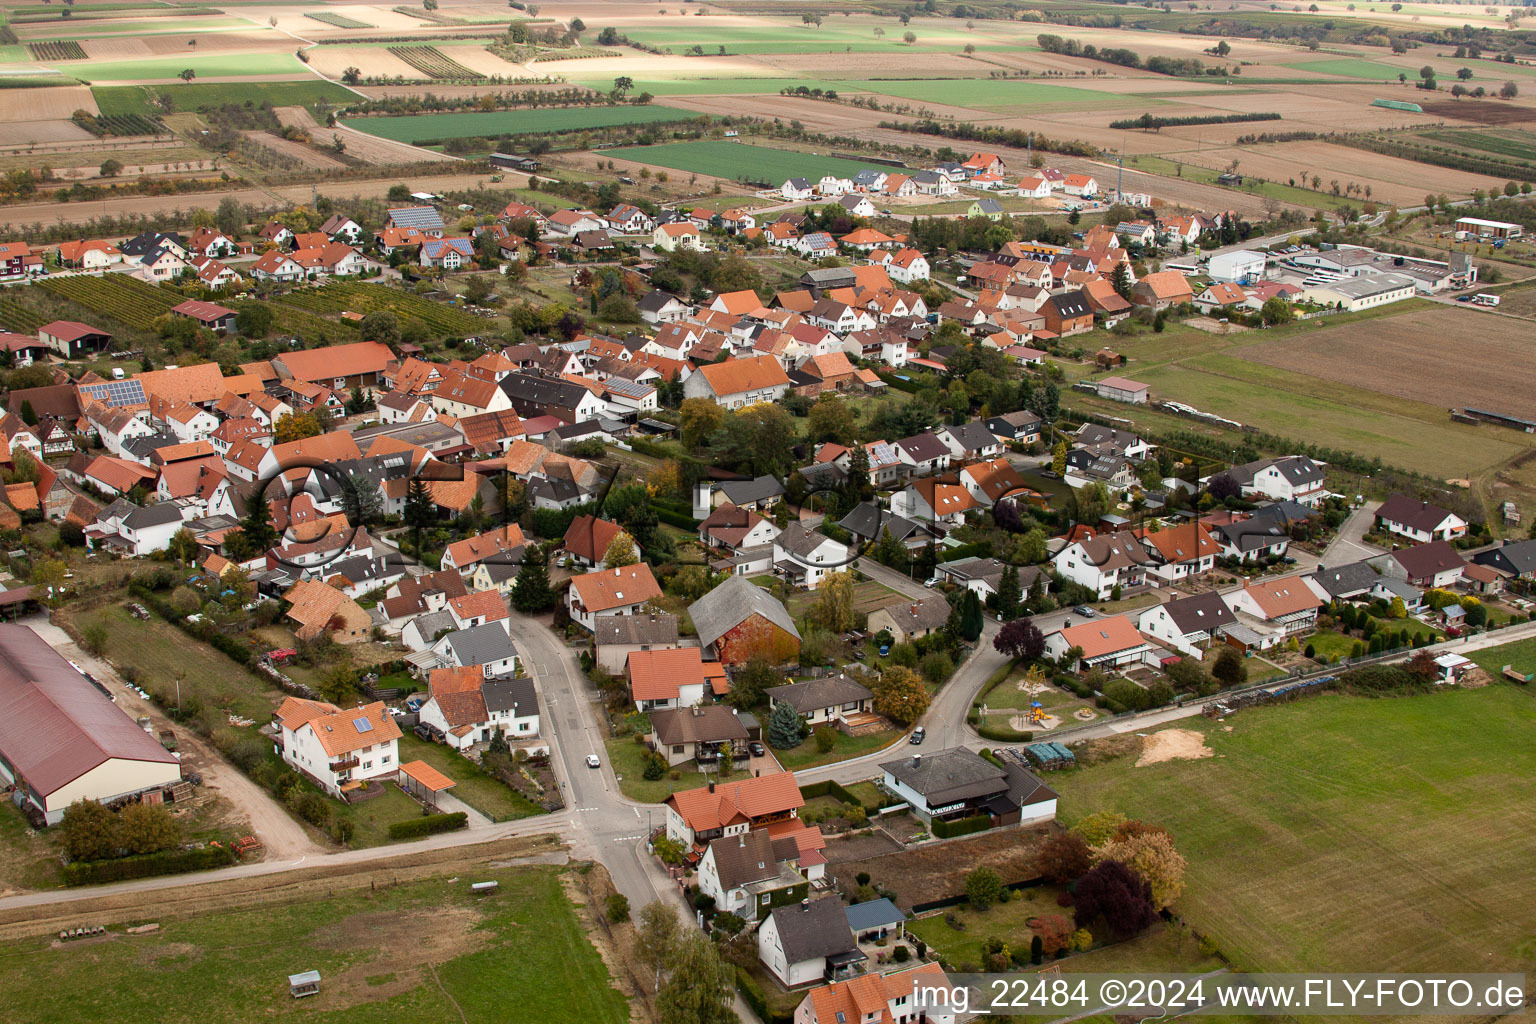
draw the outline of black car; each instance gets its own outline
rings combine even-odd
[[[751,755],[755,757],[761,757],[766,755],[766,750],[763,744],[758,741],[753,741],[748,744],[748,749]]]

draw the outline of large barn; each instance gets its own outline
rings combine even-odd
[[[79,799],[109,801],[164,789],[180,781],[180,762],[26,625],[0,624],[0,776],[42,812],[50,825],[60,821],[69,804]]]

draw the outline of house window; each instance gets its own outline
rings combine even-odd
[[[362,763],[362,766],[365,770],[373,768],[373,762],[370,760]]]

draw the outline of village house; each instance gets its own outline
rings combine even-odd
[[[1423,543],[1433,540],[1454,540],[1466,535],[1468,523],[1463,518],[1444,508],[1400,494],[1392,494],[1376,511],[1375,521],[1378,528],[1417,543]]]
[[[797,903],[809,893],[809,882],[796,867],[801,850],[793,837],[776,839],[766,830],[755,830],[715,839],[709,844],[700,860],[697,873],[699,892],[712,898],[717,912],[733,913],[751,923],[770,913],[774,908]]]
[[[622,668],[636,709],[643,713],[659,710],[683,708],[714,701],[728,692],[729,686],[723,665],[718,662],[704,662],[699,647],[679,647],[666,649],[645,649],[630,651]],[[644,623],[648,616],[619,616]],[[599,618],[599,624],[616,617],[605,615]],[[671,622],[675,632],[675,616]]]
[[[1064,577],[1093,591],[1100,600],[1108,600],[1116,589],[1123,591],[1145,584],[1148,568],[1156,564],[1156,559],[1133,534],[1125,531],[1100,535],[1076,541],[1063,548],[1053,559],[1054,569]]]
[[[736,751],[745,745],[749,738],[746,727],[741,723],[737,709],[724,705],[695,705],[686,707],[655,710],[650,713],[651,730],[647,737],[648,744],[673,767],[693,760],[702,766],[734,761]]]
[[[812,730],[820,725],[831,725],[852,735],[880,727],[881,721],[872,711],[874,693],[857,681],[842,674],[771,687],[766,690],[770,709],[781,703],[790,704]]]
[[[1147,574],[1155,580],[1169,584],[1187,581],[1210,571],[1221,551],[1221,546],[1203,524],[1195,522],[1165,528],[1142,536],[1142,544],[1155,559],[1146,569]]]
[[[574,622],[591,632],[594,627],[596,614],[636,615],[640,613],[650,601],[661,596],[661,591],[648,565],[638,563],[627,567],[594,572],[572,578],[567,597],[567,605]]]
[[[1242,588],[1223,595],[1235,612],[1267,627],[1270,634],[1280,639],[1312,630],[1315,626],[1319,611],[1323,603],[1301,578],[1292,576],[1279,579],[1252,581]]]
[[[383,701],[344,710],[334,705],[290,696],[286,698],[274,716],[282,759],[335,798],[363,788],[376,780],[393,777],[398,770],[397,743],[402,733]]]
[[[420,721],[438,730],[449,747],[463,752],[478,744],[487,743],[499,733],[512,745],[539,736],[540,714],[534,682],[526,677],[507,677],[487,679],[482,664],[463,667],[433,669],[429,677],[429,696],[418,712]]]
[[[1211,591],[1190,597],[1177,597],[1170,601],[1147,608],[1138,615],[1137,624],[1139,630],[1183,654],[1198,658],[1204,650],[1221,641],[1225,628],[1237,624],[1236,616],[1219,593]]]
[[[782,399],[790,384],[789,378],[778,361],[770,356],[757,355],[699,367],[684,384],[684,395],[689,398],[706,397],[727,409],[737,409],[761,402],[776,402]]]
[[[805,802],[792,771],[784,771],[727,782],[710,783],[706,786],[672,793],[665,801],[667,836],[698,856],[709,842],[724,836],[734,836],[756,829],[793,822]]]
[[[1124,615],[1112,615],[1060,629],[1046,635],[1045,656],[1061,661],[1073,650],[1081,652],[1074,663],[1066,666],[1070,671],[1085,672],[1093,668],[1101,668],[1110,673],[1145,662],[1154,654],[1154,648],[1140,633],[1135,622]]]
[[[962,746],[925,754],[920,754],[880,763],[882,787],[907,802],[913,814],[930,827],[934,821],[949,821],[978,816],[990,817],[993,826],[1008,826],[1053,821],[1056,814],[1058,795],[1021,765],[1009,760],[1001,767]]]
[[[755,656],[767,658],[773,664],[791,663],[798,657],[800,637],[797,627],[783,604],[765,590],[740,576],[732,576],[697,600],[688,609],[704,654],[728,666],[740,666]]]
[[[760,959],[785,988],[794,988],[805,984],[842,981],[861,973],[868,958],[859,948],[843,910],[843,900],[832,896],[774,908],[758,929],[757,942]]]

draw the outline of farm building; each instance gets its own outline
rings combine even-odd
[[[48,346],[55,353],[66,359],[74,359],[86,354],[103,351],[110,344],[112,337],[110,333],[83,323],[68,321],[54,321],[39,328],[38,333],[39,340]]]
[[[528,172],[540,170],[541,162],[534,157],[496,152],[489,155],[488,161],[490,166],[495,169]]]
[[[1455,222],[1456,231],[1466,231],[1481,237],[1500,239],[1508,239],[1522,237],[1523,227],[1515,223],[1494,221],[1473,217],[1462,217]]]
[[[1102,379],[1094,382],[1095,389],[1098,396],[1112,400],[1134,404],[1145,404],[1148,400],[1149,388],[1147,384],[1117,376]]]
[[[1312,285],[1304,289],[1301,297],[1306,301],[1354,312],[1414,297],[1418,288],[1413,277],[1395,273],[1381,273]]]
[[[82,798],[106,802],[156,793],[180,781],[180,762],[123,712],[110,699],[28,626],[0,625],[0,765],[0,779],[16,787],[17,799],[35,806],[49,824],[58,824],[69,804]]]

